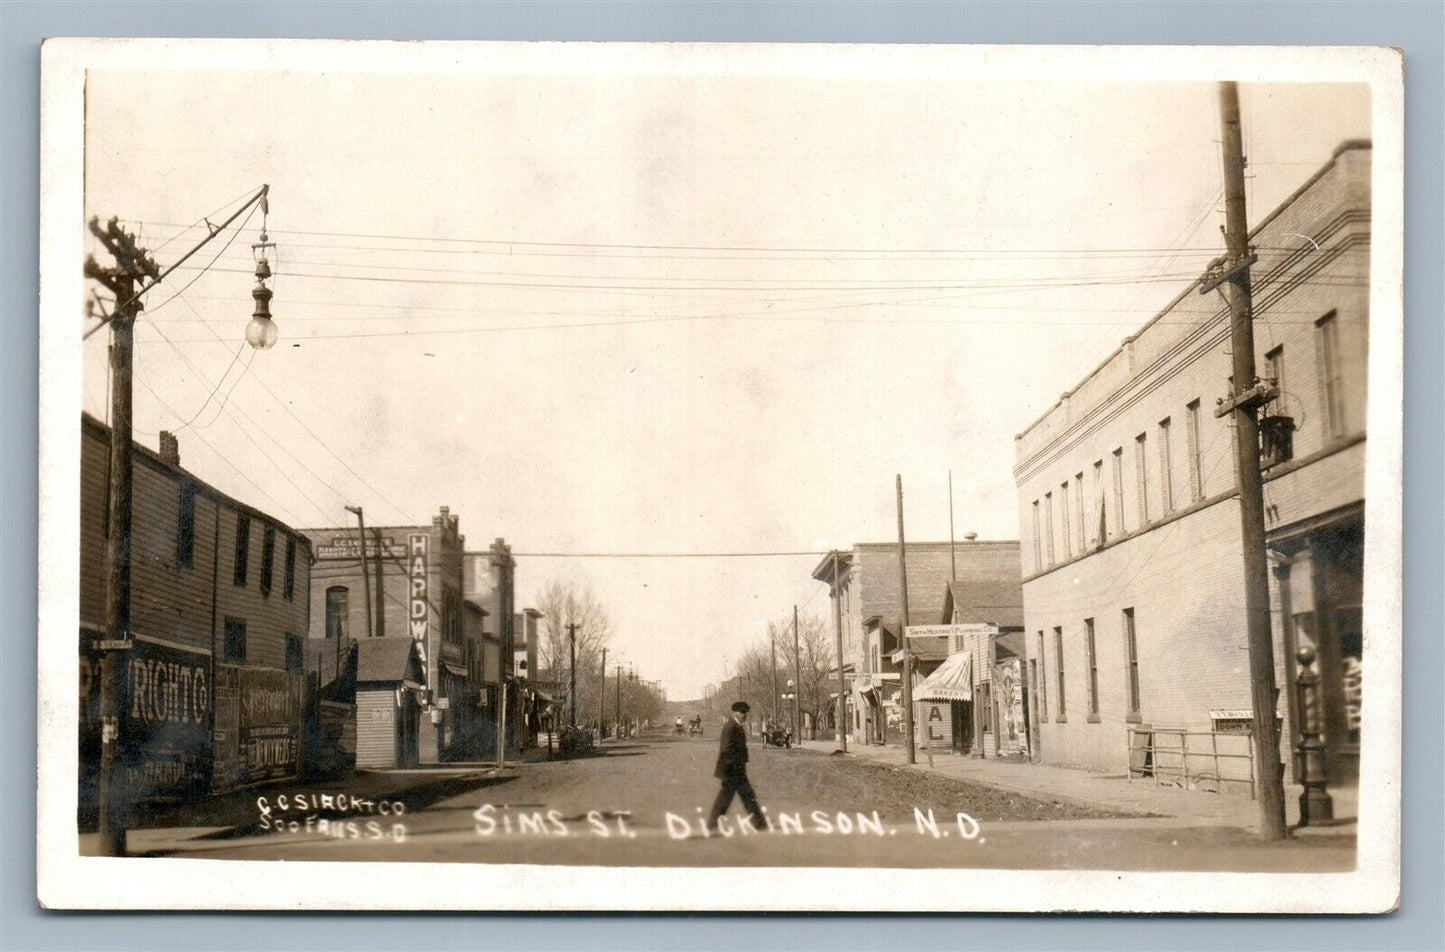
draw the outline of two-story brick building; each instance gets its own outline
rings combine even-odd
[[[841,617],[845,679],[848,697],[848,728],[854,743],[888,743],[902,740],[901,670],[902,626],[902,592],[896,543],[857,543],[848,551],[839,551],[835,576],[833,555],[826,556],[813,571],[812,578],[828,583]],[[993,577],[998,573],[1015,574],[1019,543],[1011,541],[967,541],[959,542],[907,542],[906,547],[910,624],[935,624],[955,567],[960,577],[977,574]],[[925,674],[945,658],[947,646],[917,646],[925,656],[919,674]]]
[[[392,656],[369,651],[361,660],[386,658],[380,669],[398,673],[393,718],[406,742],[395,747],[424,765],[469,757],[476,729],[476,694],[465,634],[467,625],[462,572],[465,537],[459,532],[459,518],[442,506],[429,525],[366,527],[366,565],[362,564],[359,528],[346,526],[302,530],[313,544],[316,555],[309,600],[310,629],[315,639],[336,645],[339,655],[351,641],[405,636],[416,643],[420,677],[415,686],[401,687],[405,663],[391,664]],[[421,721],[416,726],[405,722],[413,716]]]
[[[1046,762],[1119,770],[1130,762],[1126,727],[1229,733],[1251,717],[1233,426],[1213,411],[1231,384],[1228,311],[1220,294],[1201,295],[1195,282],[1015,439],[1026,645],[1034,721],[1040,729],[1033,756]],[[1271,602],[1286,763],[1299,733],[1293,685],[1296,647],[1313,645],[1321,658],[1325,736],[1332,773],[1348,775],[1357,769],[1363,630],[1361,615],[1371,157],[1368,142],[1350,142],[1252,230],[1255,339],[1259,376],[1280,391],[1262,413],[1267,546],[1272,566]],[[1229,772],[1241,765],[1190,763],[1190,773]]]
[[[218,490],[181,466],[178,440],[162,432],[159,453],[133,443],[130,621],[131,648],[127,652],[128,701],[123,729],[126,786],[132,798],[193,797],[271,779],[296,776],[302,771],[305,647],[309,624],[310,545],[306,537],[280,520]],[[80,475],[80,798],[83,805],[93,800],[99,757],[99,655],[92,646],[105,638],[105,570],[111,429],[89,415],[83,415]]]

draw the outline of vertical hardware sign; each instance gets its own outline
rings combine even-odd
[[[429,671],[428,652],[429,617],[428,586],[429,536],[425,534],[409,534],[408,539],[408,568],[409,584],[408,629],[412,638],[416,642],[423,671],[423,677],[427,679]]]

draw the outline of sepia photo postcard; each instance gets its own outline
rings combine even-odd
[[[52,39],[42,46],[38,899],[48,909],[1381,913],[1400,892],[1403,55],[1388,48],[1031,47]]]

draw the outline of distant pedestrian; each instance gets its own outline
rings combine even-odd
[[[756,829],[765,830],[768,826],[746,772],[748,757],[745,725],[750,708],[744,700],[733,703],[731,717],[726,721],[721,732],[719,752],[714,775],[721,780],[721,786],[708,818],[707,825],[710,831],[717,832],[719,818],[727,812],[735,795],[741,798],[743,806],[748,812]]]

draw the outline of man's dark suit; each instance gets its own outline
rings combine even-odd
[[[716,830],[719,817],[726,813],[735,795],[740,797],[744,807],[752,817],[754,827],[760,830],[767,828],[767,823],[746,773],[748,757],[746,733],[742,725],[731,716],[723,726],[714,775],[721,780],[721,787],[708,819],[708,828]]]

